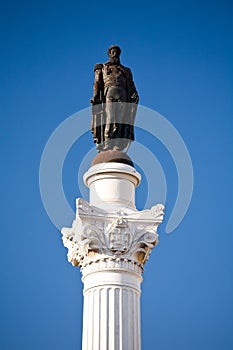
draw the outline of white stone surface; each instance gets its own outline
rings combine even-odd
[[[140,321],[140,288],[141,278],[140,274],[135,274],[125,271],[117,270],[115,271],[100,271],[92,275],[88,275],[83,279],[84,285],[84,308],[83,331],[83,349],[88,350],[141,350]]]
[[[84,200],[79,198],[76,202],[76,216],[71,228],[62,228],[64,246],[68,248],[68,260],[75,266],[80,266],[84,288],[83,335],[83,341],[82,350],[141,350],[140,321],[140,299],[143,268],[150,255],[152,249],[158,242],[157,226],[162,222],[164,213],[164,205],[158,204],[148,210],[138,211],[135,207],[135,188],[140,182],[140,176],[133,167],[119,163],[109,163],[92,166],[84,176],[84,180],[90,189],[90,204]]]
[[[135,187],[139,185],[141,178],[140,174],[131,166],[124,164],[111,162],[113,163],[105,163],[99,164],[92,166],[84,176],[84,181],[86,185],[90,188],[90,204],[96,206],[100,208],[105,208],[111,206],[114,208],[122,208],[126,207],[135,209]]]
[[[102,257],[120,257],[125,259],[129,259],[143,266],[149,257],[151,250],[158,242],[157,226],[162,222],[163,216],[163,206],[159,204],[153,207],[149,210],[128,212],[126,207],[121,211],[114,211],[111,206],[108,211],[89,205],[84,199],[77,199],[76,203],[77,207],[76,214],[76,219],[74,220],[71,228],[62,228],[63,244],[68,248],[68,260],[75,266],[79,266],[82,268],[87,265]]]

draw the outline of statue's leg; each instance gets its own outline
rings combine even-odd
[[[116,106],[116,102],[115,104],[116,98],[116,88],[114,87],[109,87],[106,92],[106,96],[105,98],[106,102],[105,107],[105,123],[106,121],[104,134],[105,142],[105,149],[113,149],[114,147],[113,142],[115,130],[115,124]]]
[[[109,139],[110,139],[111,135],[111,123],[113,111],[112,112],[113,102],[111,99],[107,98],[106,97],[105,114],[105,128],[104,133],[105,141]]]
[[[116,131],[115,136],[117,139],[116,145],[118,149],[119,150],[123,151],[126,147],[128,142],[126,134],[128,133],[126,132],[127,126],[127,104],[128,106],[127,99],[127,94],[125,89],[121,88],[119,90],[119,94],[118,101],[116,104]]]

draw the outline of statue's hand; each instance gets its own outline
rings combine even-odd
[[[133,103],[138,104],[139,100],[139,97],[137,93],[133,93],[135,94],[132,94],[131,99],[131,103]]]
[[[96,96],[93,96],[91,100],[90,99],[90,103],[93,105],[102,103],[101,102],[101,101],[98,95],[94,95]]]

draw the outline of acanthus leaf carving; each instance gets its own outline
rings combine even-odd
[[[71,228],[63,228],[62,231],[64,246],[68,248],[68,260],[75,266],[81,266],[88,261],[92,261],[94,256],[120,257],[123,259],[132,260],[143,266],[148,259],[152,249],[158,242],[157,226],[163,221],[164,209],[163,205],[159,204],[147,210],[130,213],[122,212],[109,212],[90,205],[84,200],[80,198],[76,200],[77,206],[76,216]]]

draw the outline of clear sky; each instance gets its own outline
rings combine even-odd
[[[137,139],[155,154],[163,168],[167,181],[166,218],[159,229],[160,243],[153,252],[146,266],[142,288],[142,349],[216,350],[233,348],[233,243],[232,220],[232,151],[233,147],[232,106],[233,77],[232,72],[232,6],[230,0],[196,1],[112,1],[11,1],[1,2],[0,17],[0,55],[1,177],[1,271],[1,337],[0,348],[4,350],[50,350],[81,350],[82,302],[82,286],[80,271],[68,263],[59,231],[51,222],[42,204],[39,187],[39,166],[42,153],[49,136],[67,117],[88,106],[92,91],[94,63],[107,61],[106,50],[113,43],[122,47],[122,64],[131,67],[140,97],[140,104],[156,110],[168,119],[183,137],[192,159],[194,174],[194,191],[190,207],[183,221],[171,235],[164,232],[177,195],[177,173],[172,159],[159,141],[140,131],[136,132]],[[71,149],[64,164],[63,179],[64,190],[70,205],[74,208],[75,198],[81,196],[77,181],[77,172],[83,157],[93,146],[90,133],[86,133]],[[148,187],[142,183],[137,202],[140,207]],[[155,173],[153,186],[158,186]],[[64,222],[64,226],[69,226],[71,222]]]

